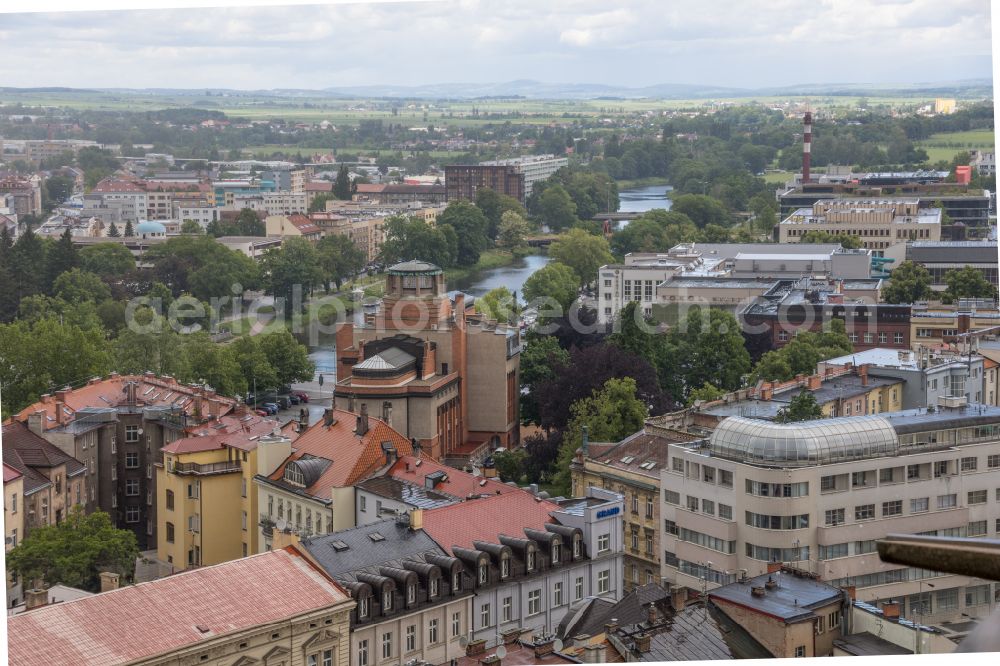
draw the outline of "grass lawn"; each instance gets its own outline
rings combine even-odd
[[[973,149],[991,151],[995,150],[995,134],[993,130],[985,129],[967,131],[935,134],[923,141],[917,142],[916,146],[923,149],[927,152],[929,161],[933,163],[942,160],[950,161],[956,154]]]
[[[782,185],[789,180],[793,179],[797,172],[787,171],[777,171],[775,172],[766,172],[763,177],[766,183],[770,185]]]

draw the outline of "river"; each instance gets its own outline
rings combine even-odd
[[[620,201],[619,212],[635,212],[642,213],[657,208],[670,210],[671,201],[666,194],[673,188],[667,184],[627,189],[620,191],[619,196]]]

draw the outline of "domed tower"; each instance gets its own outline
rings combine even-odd
[[[411,333],[445,328],[451,319],[453,312],[445,284],[444,271],[434,264],[417,260],[413,260],[392,265],[387,271],[386,289],[381,309],[377,317],[377,327],[389,330],[404,330]]]

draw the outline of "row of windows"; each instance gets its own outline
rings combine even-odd
[[[783,530],[804,529],[809,527],[809,514],[793,515],[771,515],[759,514],[748,511],[745,514],[745,521],[748,526],[766,529],[779,530]]]
[[[803,497],[809,495],[809,482],[789,483],[767,483],[746,479],[746,494],[764,497],[778,497],[782,498]]]
[[[716,484],[725,488],[733,488],[733,472],[728,470],[721,469],[685,460],[682,458],[674,457],[672,460],[672,471],[676,473],[680,473],[691,479],[700,480],[706,483]]]
[[[847,334],[852,343],[858,343],[861,339],[866,344],[874,344],[875,337],[871,331],[866,332],[859,338],[858,332],[852,331]],[[877,334],[878,344],[887,344],[889,340],[887,332],[882,331]],[[893,343],[899,345],[904,343],[904,334],[896,331],[893,335]],[[893,394],[892,399],[896,400],[895,389],[893,389]]]
[[[381,640],[381,649],[382,659],[390,659],[395,656],[394,639],[394,633],[390,631],[382,633]],[[405,631],[405,645],[404,649],[406,653],[414,652],[417,648],[417,625],[408,625]],[[440,640],[439,631],[439,621],[436,617],[427,622],[427,645],[432,646],[438,644]],[[357,647],[357,660],[358,666],[369,666],[369,641],[365,639],[358,642]],[[451,638],[457,638],[461,633],[461,615],[458,611],[451,615]],[[328,666],[325,660],[321,666]],[[323,654],[324,660],[326,659],[326,650]],[[311,661],[308,666],[316,666]]]
[[[728,541],[714,537],[709,535],[684,528],[681,528],[678,535],[680,540],[723,553],[728,554],[735,554],[736,550],[736,541]]]
[[[527,600],[527,617],[538,615],[542,612],[542,589],[536,589],[528,591]],[[493,626],[495,620],[491,603],[485,603],[480,607],[479,616],[479,629],[487,628]],[[563,582],[559,581],[553,584],[551,596],[551,607],[558,607],[570,602],[564,596]],[[513,596],[507,596],[502,600],[500,622],[504,623],[511,622],[513,618]],[[610,570],[604,570],[597,573],[597,594],[604,594],[610,592]],[[582,600],[584,593],[584,578],[580,576],[575,578],[573,602]]]
[[[909,581],[913,581],[942,576],[947,574],[916,568],[905,568],[848,577],[829,581],[828,584],[835,587],[853,587],[861,588]]]
[[[702,499],[692,496],[686,496],[687,508],[693,512],[698,512],[700,507],[701,512],[708,515],[716,516],[716,503],[712,500]],[[732,506],[720,503],[718,506],[718,517],[727,520],[732,520]]]

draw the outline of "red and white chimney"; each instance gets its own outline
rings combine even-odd
[[[811,112],[807,111],[804,115],[803,148],[802,165],[802,183],[810,183],[810,165],[811,143],[812,119]]]

